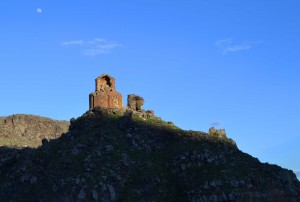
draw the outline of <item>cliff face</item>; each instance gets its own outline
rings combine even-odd
[[[42,145],[42,138],[51,139],[58,138],[64,133],[68,131],[69,123],[68,121],[58,121],[38,116],[19,114],[6,117],[0,117],[0,145],[17,146],[21,146],[36,147]]]
[[[222,136],[193,131],[185,131],[178,128],[170,122],[165,122],[153,115],[153,111],[135,111],[122,109],[118,110],[97,108],[71,121],[70,130],[58,139],[47,142],[37,149],[13,149],[5,147],[0,148],[0,200],[5,201],[128,201],[262,201],[300,201],[300,183],[293,172],[274,165],[260,163],[257,159],[240,151],[232,139]]]

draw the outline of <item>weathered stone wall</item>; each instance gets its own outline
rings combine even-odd
[[[129,108],[135,110],[135,111],[139,111],[142,110],[142,107],[144,103],[144,99],[141,97],[134,94],[130,94],[127,99],[128,105]]]
[[[122,96],[120,93],[114,92],[103,93],[99,92],[95,92],[95,93],[90,94],[90,109],[92,109],[96,107],[115,108],[122,108],[123,106]]]
[[[115,79],[112,77],[106,74],[101,75],[100,77],[96,78],[96,91],[105,92],[110,92],[110,91],[114,92],[116,91],[115,88]]]
[[[117,92],[116,93],[115,84],[115,79],[107,74],[104,74],[94,80],[96,81],[96,91],[90,94],[89,97],[89,109],[91,110],[95,108],[95,107],[114,108],[123,108],[123,99],[121,94]]]

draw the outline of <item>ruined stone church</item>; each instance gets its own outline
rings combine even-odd
[[[115,84],[115,79],[111,76],[107,74],[104,74],[95,79],[96,84],[96,88],[95,92],[91,93],[89,96],[89,109],[91,110],[95,108],[95,107],[114,108],[123,108],[123,99],[121,94],[117,92],[116,93]]]
[[[95,82],[96,84],[96,88],[95,92],[91,93],[89,96],[89,109],[92,110],[97,107],[106,108],[113,108],[122,109],[123,107],[123,99],[121,94],[116,91],[115,86],[115,79],[111,76],[107,74],[102,74],[102,75],[97,78],[96,78]],[[130,94],[127,98],[127,108],[136,111],[142,111],[142,107],[144,103],[144,99],[143,98],[139,96],[134,94]]]

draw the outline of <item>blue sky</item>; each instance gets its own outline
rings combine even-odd
[[[29,113],[59,119],[68,119],[79,116],[88,109],[88,94],[94,91],[94,79],[103,73],[111,74],[117,81],[117,90],[122,93],[125,101],[128,94],[135,93],[145,98],[145,109],[152,109],[166,121],[172,121],[183,129],[206,131],[213,125],[219,128],[225,128],[229,137],[236,141],[240,149],[258,158],[263,162],[273,163],[289,169],[300,170],[300,135],[300,97],[299,92],[300,36],[300,4],[298,0],[283,1],[235,0],[217,1],[189,0],[191,1],[151,0],[104,1],[100,0],[79,1],[27,0],[2,0],[0,4],[1,48],[0,60],[1,116],[19,113]]]

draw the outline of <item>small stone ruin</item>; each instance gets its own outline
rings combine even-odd
[[[96,88],[95,92],[94,92],[89,95],[89,109],[91,110],[97,107],[112,108],[119,108],[119,109],[123,108],[123,99],[121,94],[117,92],[116,93],[115,84],[115,79],[109,75],[108,74],[104,74],[96,78]]]
[[[123,99],[121,94],[117,92],[116,93],[115,84],[115,79],[111,76],[107,74],[104,74],[95,79],[96,84],[96,88],[95,92],[91,93],[89,96],[89,109],[92,110],[97,107],[106,108],[122,109],[123,107]],[[134,94],[130,94],[127,99],[128,103],[128,109],[130,109],[134,111],[142,111],[142,107],[144,103],[144,99],[143,98],[139,96]]]
[[[128,103],[128,107],[133,110],[136,111],[141,111],[142,109],[142,107],[144,103],[144,99],[141,97],[134,94],[130,94],[129,96],[128,94],[128,100],[127,98]]]
[[[226,134],[225,129],[215,129],[214,127],[210,127],[212,128],[209,128],[209,130],[208,134],[211,135],[216,135],[220,137],[227,137]]]

